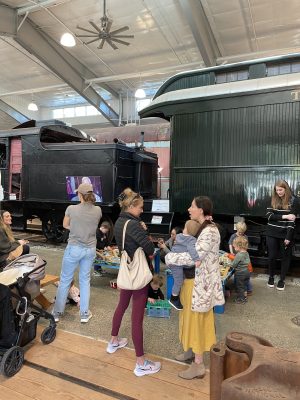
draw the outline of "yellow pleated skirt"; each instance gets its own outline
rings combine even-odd
[[[179,339],[182,344],[184,351],[188,351],[191,348],[194,353],[201,354],[206,351],[209,351],[212,345],[216,343],[215,327],[213,309],[203,313],[192,311],[191,308],[192,293],[194,284],[194,279],[185,279],[181,290],[180,299],[183,306],[183,310],[179,312]]]

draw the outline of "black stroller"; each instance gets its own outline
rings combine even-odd
[[[40,292],[40,280],[44,278],[46,261],[42,259],[36,254],[28,254],[17,258],[5,267],[4,271],[0,273],[0,373],[8,377],[15,375],[22,367],[24,360],[24,352],[23,347],[32,341],[36,336],[37,322],[41,317],[50,320],[50,325],[45,328],[41,335],[41,339],[42,343],[47,344],[51,343],[56,337],[56,325],[53,315],[47,312],[32,303],[34,299]]]

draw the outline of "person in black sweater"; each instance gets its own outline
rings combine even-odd
[[[155,274],[154,274],[153,278],[149,285],[148,292],[148,302],[153,303],[155,303],[156,300],[164,300],[164,295],[161,290],[160,288],[163,286],[163,278],[161,275]]]
[[[141,376],[158,372],[161,367],[160,362],[155,362],[145,359],[143,343],[143,324],[145,304],[148,296],[148,289],[149,283],[141,289],[135,290],[120,289],[120,293],[119,302],[115,310],[112,323],[111,339],[107,347],[107,352],[111,354],[127,345],[127,339],[118,336],[123,316],[129,304],[132,298],[131,322],[132,326],[132,338],[135,349],[136,357],[136,365],[134,371],[135,376]],[[129,220],[125,234],[124,249],[128,254],[132,260],[135,252],[141,246],[147,258],[153,254],[155,249],[153,244],[148,235],[146,225],[141,221],[140,216],[143,211],[143,199],[141,195],[132,191],[129,187],[119,195],[119,204],[121,208],[121,212],[114,226],[114,231],[116,242],[120,251],[123,251],[123,232],[125,223]]]
[[[269,263],[269,272],[268,287],[274,287],[274,276],[276,265],[276,260],[280,255],[281,261],[280,279],[277,284],[276,288],[281,291],[285,289],[285,278],[288,271],[291,259],[296,217],[299,212],[299,199],[293,195],[291,190],[287,182],[283,180],[280,180],[276,182],[272,192],[271,207],[267,208],[267,219],[268,219],[266,232]]]

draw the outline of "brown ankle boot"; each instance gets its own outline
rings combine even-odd
[[[190,348],[189,350],[180,354],[175,356],[175,360],[183,362],[190,360],[194,358],[194,354]]]
[[[205,375],[205,367],[203,363],[199,364],[196,364],[194,361],[187,370],[180,372],[179,372],[178,376],[184,379],[191,380],[189,379],[199,378],[203,378]]]

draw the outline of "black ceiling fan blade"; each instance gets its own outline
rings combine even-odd
[[[134,38],[134,35],[114,35],[110,34],[111,37],[116,38],[129,38],[127,39],[131,38]]]
[[[86,44],[90,44],[100,39],[99,38],[98,36],[97,38],[85,43]]]
[[[89,33],[97,34],[97,32],[91,30],[78,26],[77,25],[77,29],[79,29]]]
[[[109,45],[115,50],[119,48],[110,40],[112,39],[107,38],[106,40]]]
[[[89,21],[89,22],[100,34],[102,31],[102,29],[96,25],[93,21]]]
[[[112,25],[113,21],[109,19],[105,28],[105,32],[108,33],[109,33]]]
[[[112,37],[111,40],[115,42],[118,42],[119,43],[127,46],[131,44],[128,42],[126,42],[122,40],[117,39],[114,37]]]
[[[75,34],[76,37],[95,37],[99,38],[99,34],[94,33],[96,34],[93,35],[89,34],[91,35],[87,35],[81,34],[83,35]]]
[[[129,28],[128,26],[127,26],[125,26],[123,27],[110,32],[110,34],[115,34],[123,32],[130,29]]]
[[[105,42],[105,39],[102,39],[100,42],[99,46],[96,48],[101,49],[102,49]]]

